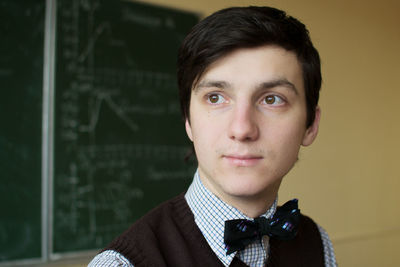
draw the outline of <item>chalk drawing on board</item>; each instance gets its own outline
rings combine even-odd
[[[183,160],[190,147],[185,136],[178,100],[175,73],[175,61],[168,56],[175,53],[177,49],[172,47],[181,41],[171,39],[184,34],[174,32],[179,28],[173,13],[146,15],[147,9],[129,8],[128,2],[117,2],[126,4],[119,15],[112,10],[104,7],[109,2],[77,1],[64,1],[60,8],[58,50],[59,74],[56,101],[56,159],[55,188],[56,192],[54,216],[55,234],[60,242],[55,242],[55,251],[62,251],[74,248],[84,249],[103,246],[105,241],[109,241],[150,208],[164,199],[182,192],[186,187],[193,174],[193,167],[185,166]],[[162,44],[156,57],[151,57],[154,50],[146,47],[149,42],[146,38]],[[132,29],[139,30],[140,35],[135,35]],[[129,16],[137,13],[141,15],[134,18]]]
[[[139,130],[139,126],[132,121],[125,113],[124,110],[119,107],[112,99],[109,95],[105,94],[99,94],[97,95],[96,96],[95,105],[93,109],[90,111],[91,115],[89,121],[89,125],[83,125],[79,127],[79,131],[84,132],[94,133],[99,118],[101,107],[104,101],[108,106],[109,106],[122,121],[134,132]]]
[[[83,52],[82,52],[78,58],[78,62],[82,62],[85,61],[88,56],[89,55],[90,55],[97,40],[106,30],[110,35],[111,31],[110,25],[107,21],[106,23],[103,23],[99,26],[97,28],[94,32],[95,33],[91,36],[87,45]]]

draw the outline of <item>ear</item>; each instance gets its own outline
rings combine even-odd
[[[193,139],[191,126],[188,117],[185,121],[185,126],[186,132],[190,140],[193,142]]]
[[[318,133],[321,111],[319,106],[317,106],[315,112],[315,118],[313,124],[309,126],[306,130],[305,134],[303,138],[302,145],[304,146],[308,146],[312,144],[316,137]]]

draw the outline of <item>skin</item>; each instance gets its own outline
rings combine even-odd
[[[288,173],[297,160],[300,147],[310,145],[317,135],[320,115],[320,110],[317,106],[315,121],[310,127],[306,129],[306,100],[301,66],[295,54],[277,46],[263,46],[256,48],[248,48],[238,49],[213,63],[199,79],[192,91],[190,103],[190,118],[185,123],[187,135],[193,143],[199,164],[198,168],[202,183],[218,197],[250,217],[257,217],[265,212],[273,204],[283,177]]]

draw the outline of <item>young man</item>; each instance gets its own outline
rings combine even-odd
[[[178,78],[181,104],[188,136],[193,143],[198,163],[198,169],[187,192],[161,205],[138,221],[126,232],[111,244],[91,262],[91,266],[336,266],[332,245],[325,231],[309,218],[300,214],[295,200],[289,202],[276,212],[277,195],[281,181],[297,161],[300,147],[310,145],[317,136],[320,114],[318,102],[321,79],[319,54],[311,42],[305,26],[297,20],[274,8],[262,7],[247,7],[221,10],[208,17],[195,26],[183,42],[178,59]]]

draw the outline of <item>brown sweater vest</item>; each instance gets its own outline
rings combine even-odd
[[[178,267],[220,267],[224,266],[212,250],[194,221],[194,216],[182,194],[157,207],[136,222],[124,233],[113,241],[105,250],[115,250],[122,254],[136,267],[161,267],[165,266]],[[324,256],[322,243],[319,231],[315,223],[309,218],[302,215],[298,233],[295,239],[288,241],[281,241],[270,238],[270,252],[267,267],[283,267],[290,266],[319,267],[324,266]],[[230,266],[235,267],[247,266],[236,257]]]

